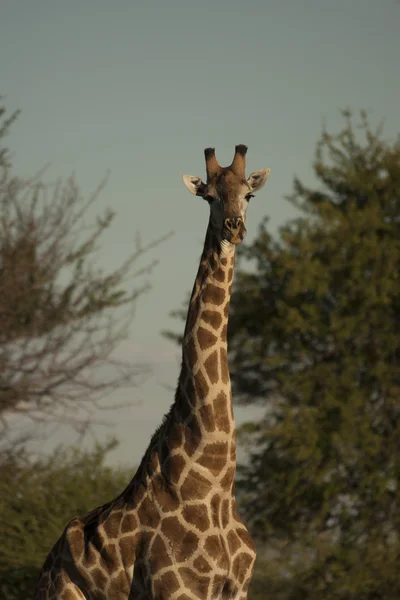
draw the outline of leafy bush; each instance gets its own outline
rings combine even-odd
[[[133,474],[127,470],[111,468],[103,463],[108,452],[115,447],[115,441],[105,445],[96,447],[94,451],[88,452],[77,450],[56,452],[51,458],[30,462],[24,454],[3,456],[0,467],[0,598],[6,600],[25,600],[32,596],[38,575],[45,558],[69,521],[75,516],[85,514],[94,508],[111,500],[122,491]]]

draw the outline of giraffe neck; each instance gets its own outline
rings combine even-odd
[[[226,434],[234,432],[234,423],[232,407],[232,397],[227,355],[227,334],[228,316],[235,257],[235,246],[228,243],[219,243],[213,234],[209,225],[197,275],[190,300],[183,341],[182,354],[182,368],[178,386],[177,400],[183,402],[191,412],[195,413],[202,423],[202,429],[207,431],[223,430]]]

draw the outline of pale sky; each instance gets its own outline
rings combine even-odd
[[[112,177],[97,204],[97,212],[110,205],[118,216],[102,247],[99,261],[105,269],[118,266],[132,249],[135,231],[139,230],[144,243],[174,229],[175,235],[147,258],[161,259],[152,277],[152,290],[138,302],[136,316],[128,343],[121,350],[130,358],[151,363],[154,375],[144,385],[128,394],[138,404],[128,409],[107,412],[100,416],[113,426],[96,430],[99,441],[112,434],[121,441],[111,460],[134,466],[140,460],[149,438],[172,401],[178,370],[179,349],[162,338],[159,331],[179,326],[168,314],[179,306],[194,282],[208,218],[207,204],[189,194],[181,181],[182,173],[204,176],[203,148],[215,145],[220,164],[230,164],[236,143],[248,144],[247,172],[270,166],[271,178],[248,209],[248,241],[256,234],[259,222],[268,214],[272,233],[295,213],[283,196],[291,192],[294,175],[312,183],[312,158],[323,121],[333,134],[340,129],[340,108],[367,109],[373,124],[384,118],[384,133],[393,139],[400,130],[400,3],[395,0],[201,0],[113,0],[0,0],[0,92],[9,110],[23,110],[8,139],[17,175],[28,177],[50,161],[47,179],[73,174],[86,197],[110,169]],[[43,438],[42,448],[50,450],[58,440],[73,442],[72,432],[64,429],[50,439]],[[253,413],[236,408],[239,423]]]

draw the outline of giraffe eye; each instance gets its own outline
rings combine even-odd
[[[216,199],[213,196],[208,194],[209,195],[207,195],[203,198],[208,201],[210,203],[214,201]]]
[[[245,196],[245,197],[248,202],[249,202],[252,197],[253,199],[254,195],[250,193]]]

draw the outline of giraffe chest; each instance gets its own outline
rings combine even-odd
[[[131,597],[138,600],[145,597],[170,599],[179,598],[181,594],[190,590],[188,597],[193,600],[211,600],[222,599],[227,600],[238,598],[248,586],[252,573],[255,556],[254,545],[246,529],[238,517],[233,498],[215,493],[209,502],[191,501],[183,504],[169,514],[163,516],[155,531],[146,533],[147,539],[136,564],[134,579],[138,592]]]

